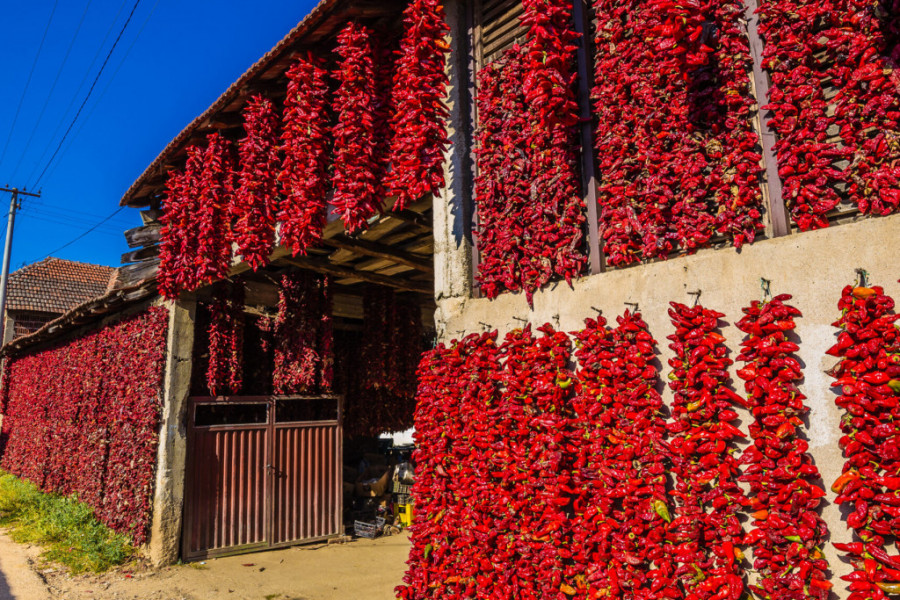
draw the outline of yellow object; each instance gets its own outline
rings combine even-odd
[[[400,519],[401,526],[408,527],[412,524],[413,504],[399,504],[395,505],[395,509]]]

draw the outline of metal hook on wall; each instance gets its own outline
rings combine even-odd
[[[486,332],[491,330],[491,326],[487,323],[479,321],[479,325],[481,325],[484,329],[485,333]]]
[[[601,309],[594,306],[591,306],[590,308],[595,311],[599,314],[602,314],[603,311]]]
[[[761,289],[762,293],[763,301],[765,301],[771,297],[771,292],[770,288],[771,284],[771,280],[766,279],[761,277],[760,281]]]
[[[697,306],[699,302],[699,299],[703,291],[699,289],[691,292],[687,292],[688,295],[694,297],[693,307]]]
[[[628,302],[624,302],[625,305],[632,308],[632,312],[634,313],[639,312],[639,304],[637,303]]]

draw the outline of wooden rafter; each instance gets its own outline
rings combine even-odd
[[[328,261],[304,257],[285,257],[280,259],[280,262],[335,277],[347,279],[354,279],[397,289],[429,295],[433,294],[432,286],[426,283],[420,283],[400,278],[381,275],[375,273],[357,270],[353,268],[335,264]]]
[[[322,240],[326,245],[336,248],[367,256],[384,259],[400,265],[404,265],[423,272],[433,274],[434,272],[433,264],[425,258],[406,251],[363,239],[355,239],[342,235]]]

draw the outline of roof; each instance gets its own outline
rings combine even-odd
[[[111,267],[72,261],[51,257],[22,268],[10,274],[6,309],[11,312],[15,310],[62,314],[85,302],[103,295],[111,289],[115,281],[117,270]]]
[[[236,102],[243,104],[250,94],[256,93],[281,74],[296,57],[293,52],[313,47],[335,33],[336,29],[351,18],[375,18],[395,13],[402,4],[394,0],[383,0],[376,2],[365,0],[320,0],[319,4],[303,19],[276,45],[253,65],[218,98],[207,110],[197,117],[166,146],[160,154],[145,170],[125,193],[120,201],[120,206],[146,207],[151,203],[149,197],[163,190],[165,173],[179,162],[179,153],[190,143],[200,143],[205,135],[221,127],[215,120],[216,115]]]

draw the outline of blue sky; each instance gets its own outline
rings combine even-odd
[[[75,243],[54,252],[115,211],[120,197],[173,137],[208,106],[255,61],[270,49],[314,7],[315,0],[274,0],[258,2],[231,0],[141,0],[81,113],[54,160],[50,161],[135,4],[135,0],[39,0],[30,2],[2,2],[0,13],[6,26],[0,40],[0,69],[3,79],[0,97],[0,186],[42,190],[41,199],[23,198],[23,208],[16,219],[11,269],[40,260],[50,253],[68,259],[117,266],[122,253],[128,250],[121,231],[141,224],[137,209],[126,209]],[[6,215],[11,195],[0,192],[0,216]],[[5,216],[0,235],[5,235]]]

